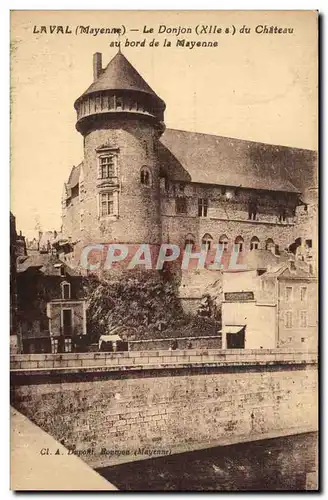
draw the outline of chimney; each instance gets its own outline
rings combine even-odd
[[[296,264],[294,259],[292,258],[290,258],[289,261],[289,269],[292,273],[294,271],[295,273],[296,269]]]
[[[98,52],[96,52],[93,56],[93,76],[95,82],[98,79],[102,72],[102,54]]]

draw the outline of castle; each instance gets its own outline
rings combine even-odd
[[[166,105],[144,80],[123,54],[119,51],[106,67],[102,68],[102,54],[94,53],[93,64],[94,81],[74,103],[77,114],[76,128],[84,138],[84,159],[79,165],[73,167],[64,188],[62,198],[62,214],[64,242],[62,248],[66,261],[75,265],[82,248],[89,244],[106,243],[147,243],[153,245],[169,242],[184,247],[186,243],[210,246],[215,243],[222,243],[225,250],[237,243],[241,252],[252,251],[263,254],[270,252],[276,255],[284,251],[291,251],[308,264],[311,273],[316,273],[317,231],[317,155],[314,151],[165,128],[164,117]]]

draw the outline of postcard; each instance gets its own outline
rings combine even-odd
[[[11,486],[12,490],[151,491],[318,491],[318,11],[11,11],[11,133],[10,294]]]

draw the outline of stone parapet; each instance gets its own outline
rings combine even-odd
[[[24,371],[40,371],[49,370],[53,371],[62,370],[70,372],[77,370],[83,371],[87,370],[106,371],[152,369],[169,368],[205,367],[258,365],[299,364],[317,364],[317,355],[315,351],[311,351],[287,349],[233,349],[229,350],[215,349],[191,349],[187,350],[130,351],[111,353],[77,353],[55,354],[24,354],[11,356],[10,367],[13,372]]]

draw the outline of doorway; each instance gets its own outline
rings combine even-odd
[[[63,309],[62,312],[62,334],[65,336],[72,336],[73,332],[73,313],[72,309]]]
[[[235,349],[233,348],[240,349],[244,349],[245,347],[245,327],[240,327],[242,328],[238,331],[232,333],[228,331],[226,335],[227,349]]]

